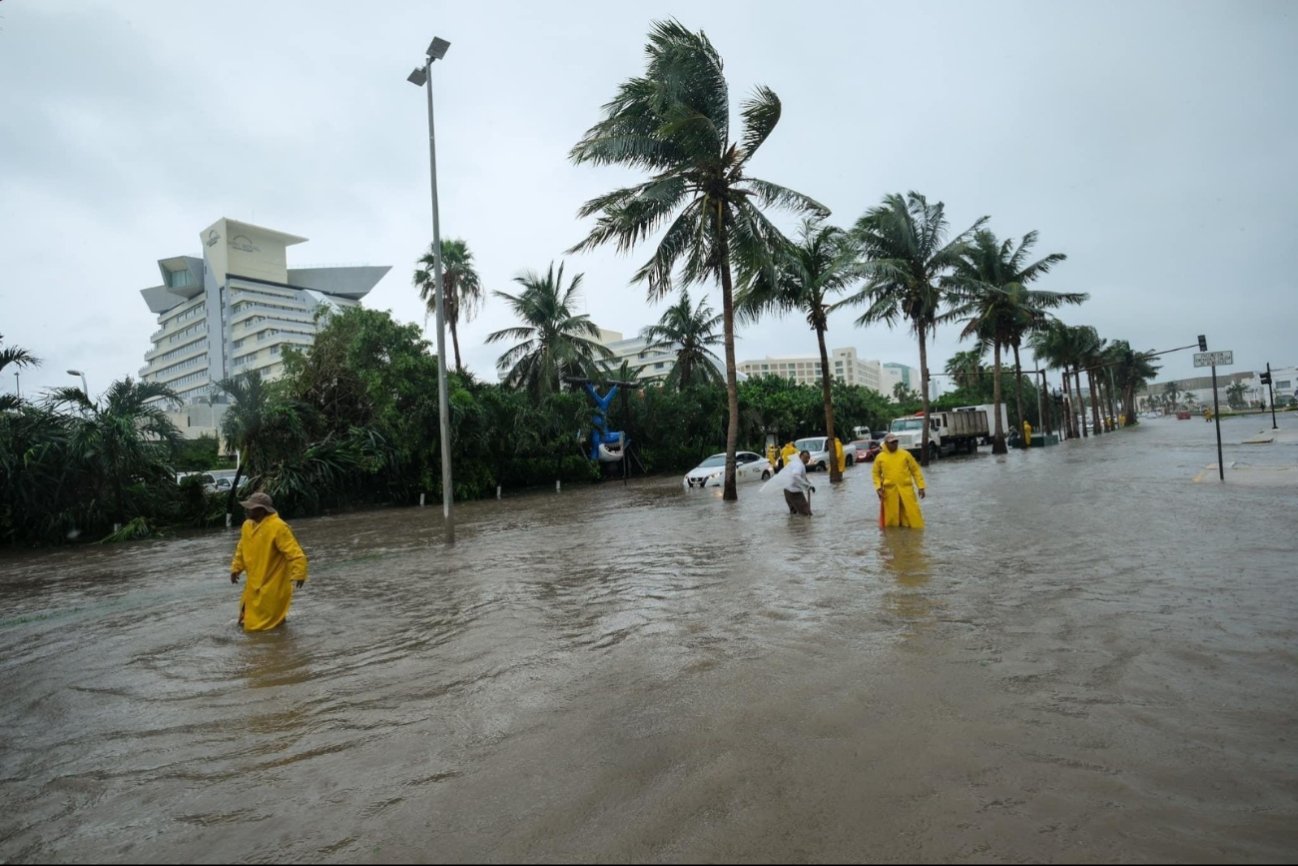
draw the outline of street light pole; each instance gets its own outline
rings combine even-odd
[[[408,77],[409,82],[427,89],[434,267],[436,342],[438,357],[439,433],[441,452],[444,516],[450,539],[454,538],[452,516],[453,491],[451,467],[449,424],[449,410],[444,329],[444,296],[443,271],[438,204],[434,117],[431,68],[434,61],[443,58],[450,43],[435,36],[427,49],[425,65],[416,68]]]
[[[79,376],[81,379],[83,387],[83,392],[86,396],[87,400],[89,400],[89,394],[85,376],[83,372],[79,370],[69,369],[66,372],[70,375],[75,376]]]

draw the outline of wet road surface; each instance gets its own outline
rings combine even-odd
[[[1223,421],[1228,483],[1218,483],[1212,425],[1161,418],[1135,430],[998,457],[947,458],[930,466],[925,531],[879,530],[868,464],[849,469],[837,488],[818,475],[811,519],[788,516],[782,499],[743,485],[738,504],[680,486],[675,476],[458,504],[456,544],[444,544],[439,507],[290,520],[312,563],[285,629],[247,636],[234,625],[239,591],[227,581],[234,533],[215,532],[172,540],[0,555],[0,860],[7,862],[1001,862],[1269,862],[1298,860],[1298,533],[1298,419],[1283,416],[1276,441],[1243,445],[1271,424],[1258,417]]]

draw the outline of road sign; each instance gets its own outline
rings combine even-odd
[[[1233,350],[1227,350],[1225,351],[1216,351],[1195,353],[1193,356],[1193,367],[1224,366],[1233,365]]]

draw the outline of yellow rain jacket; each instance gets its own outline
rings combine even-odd
[[[919,464],[909,452],[899,447],[894,453],[886,448],[875,457],[872,472],[875,490],[884,490],[884,495],[880,502],[880,526],[903,526],[923,529],[924,523],[915,489],[916,483],[921,491],[927,487]]]
[[[288,525],[276,514],[269,514],[259,522],[248,519],[244,521],[230,570],[231,574],[248,571],[241,600],[242,621],[245,631],[257,631],[275,628],[286,619],[292,598],[294,582],[307,580],[307,559]]]
[[[846,461],[845,454],[840,438],[836,437],[833,440],[833,448],[836,462],[840,473],[844,472],[846,467]]]
[[[790,441],[782,448],[780,456],[784,466],[790,465],[791,459],[796,458],[799,452],[795,445]]]

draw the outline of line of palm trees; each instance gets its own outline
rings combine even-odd
[[[1038,359],[1079,379],[1084,370],[1093,384],[1102,363],[1114,372],[1123,369],[1121,401],[1129,407],[1140,376],[1152,375],[1150,364],[1121,341],[1106,349],[1093,328],[1067,328],[1050,311],[1087,300],[1086,293],[1040,291],[1029,286],[1066,257],[1060,252],[1029,260],[1037,232],[1001,242],[986,226],[987,216],[952,236],[943,205],[916,192],[888,194],[848,230],[827,224],[828,208],[807,195],[748,174],[748,164],[781,119],[781,103],[773,91],[761,85],[739,105],[740,129],[732,132],[729,92],[720,56],[706,36],[669,19],[655,23],[649,32],[645,74],[625,80],[569,155],[575,164],[614,165],[645,171],[646,179],[589,200],[578,210],[581,218],[594,218],[593,228],[568,254],[610,245],[624,253],[659,233],[650,258],[633,275],[653,303],[681,288],[680,300],[642,334],[651,347],[669,347],[679,354],[670,381],[681,388],[715,373],[713,347],[720,343],[728,408],[724,500],[737,500],[734,457],[740,425],[734,324],[770,313],[801,313],[817,336],[822,368],[826,434],[835,436],[826,336],[829,314],[843,307],[861,308],[856,324],[908,325],[919,345],[922,411],[929,412],[928,345],[939,323],[962,322],[961,336],[975,339],[978,356],[992,350],[996,404],[1001,402],[1002,353],[1013,354],[1019,419],[1023,418],[1020,351],[1026,340]],[[488,335],[488,342],[515,341],[497,362],[506,383],[541,394],[560,386],[564,375],[590,376],[609,355],[588,317],[572,313],[581,275],[562,285],[563,264],[542,276],[530,272],[514,279],[525,288],[518,296],[496,291],[523,323]],[[463,240],[443,242],[446,308],[459,368],[458,310],[473,311],[482,300],[482,289]],[[687,289],[698,282],[719,285],[723,309],[717,314],[703,301],[692,307]],[[803,215],[797,239],[788,239],[767,216],[773,208]],[[429,303],[432,257],[426,254],[414,279]],[[1007,443],[997,411],[994,450],[1004,454]],[[928,456],[927,428],[922,454]]]

